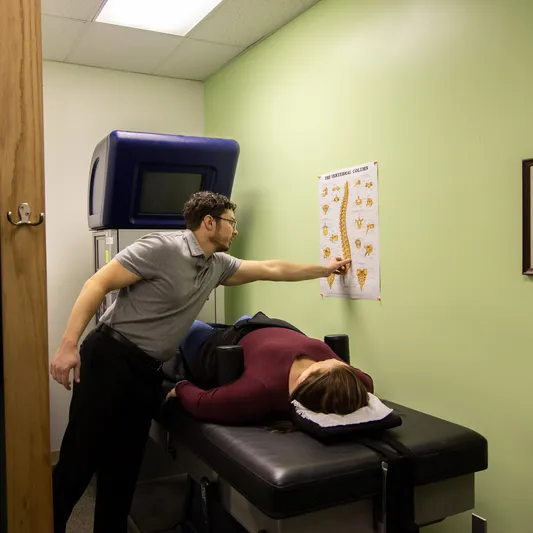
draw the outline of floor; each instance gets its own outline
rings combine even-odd
[[[90,486],[82,497],[75,508],[67,526],[67,533],[92,533],[94,506],[95,502],[94,491]]]
[[[156,483],[146,482],[138,484],[131,512],[136,520],[137,527],[130,525],[130,533],[177,533],[182,530],[177,526],[182,515],[182,505],[175,503],[182,498],[175,498],[185,492],[185,479],[172,477],[168,480],[160,480]],[[95,483],[93,482],[89,487],[76,506],[67,525],[67,533],[93,533],[93,526],[95,499]]]
[[[177,533],[181,529],[176,525],[181,522],[183,514],[184,496],[187,490],[187,477],[167,454],[162,454],[158,444],[149,438],[131,510],[131,518],[136,527],[130,524],[131,533]],[[74,509],[67,527],[67,533],[93,533],[93,525],[96,489],[96,480],[94,479]]]

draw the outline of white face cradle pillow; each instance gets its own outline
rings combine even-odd
[[[345,436],[358,434],[360,435],[376,431],[380,431],[399,426],[402,422],[401,417],[379,400],[375,395],[368,393],[369,402],[366,406],[346,415],[318,413],[308,409],[295,400],[292,401],[293,411],[293,421],[297,428],[321,440],[334,439]]]

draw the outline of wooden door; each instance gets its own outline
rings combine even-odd
[[[40,0],[0,0],[0,222],[1,316],[5,433],[5,494],[7,505],[7,533],[49,533],[53,531],[52,520],[51,471],[50,450],[46,267],[45,244],[45,222],[36,226],[24,225],[16,226],[9,222],[7,214],[11,210],[13,222],[19,221],[19,204],[28,203],[31,209],[30,222],[36,222],[44,208],[44,168],[42,82],[41,21]]]

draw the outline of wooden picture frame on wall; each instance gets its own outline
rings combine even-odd
[[[522,216],[523,224],[523,229],[522,234],[523,238],[522,255],[522,274],[525,275],[533,276],[533,258],[532,254],[533,246],[533,230],[532,223],[533,219],[531,210],[533,203],[532,199],[533,189],[532,183],[533,179],[533,158],[531,159],[526,159],[522,161],[522,190],[523,212]]]

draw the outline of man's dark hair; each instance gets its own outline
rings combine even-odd
[[[205,216],[210,215],[214,217],[219,217],[227,210],[235,211],[237,206],[225,196],[220,194],[208,191],[202,191],[194,194],[188,199],[184,206],[183,213],[187,228],[194,231],[199,228]]]

